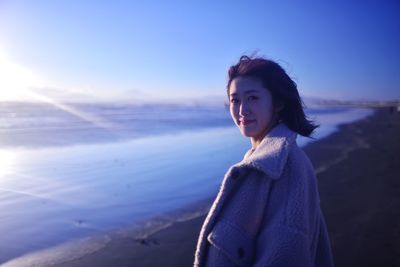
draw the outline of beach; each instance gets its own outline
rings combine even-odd
[[[400,158],[398,154],[400,150],[400,113],[391,113],[386,109],[380,111],[372,117],[356,123],[342,126],[339,133],[334,134],[319,144],[313,144],[306,149],[319,171],[318,175],[321,198],[321,204],[329,229],[336,266],[400,266]]]
[[[258,236],[283,236],[267,227],[276,221],[279,229],[283,225],[296,235],[310,236],[304,243],[294,239],[277,252],[296,244],[302,247],[304,257],[319,258],[313,253],[322,224],[331,244],[335,266],[400,266],[400,75],[396,75],[400,67],[400,1],[296,2],[287,3],[278,1],[202,3],[198,1],[103,1],[95,5],[88,1],[0,1],[0,267],[169,267],[193,266],[199,235],[213,204],[231,186],[223,183],[232,166],[240,165],[250,153],[257,162],[257,153],[251,153],[270,130],[288,127],[307,136],[297,135],[295,151],[307,156],[306,165],[290,172],[291,161],[277,163],[291,177],[278,183],[307,187],[297,193],[288,186],[279,189],[272,176],[274,167],[265,172],[267,182],[274,188],[245,206],[250,209],[267,197],[266,215],[277,209],[280,216],[255,216],[255,221],[264,231],[259,232],[255,226],[250,226],[250,239],[240,245],[235,253],[241,259],[248,258],[245,264],[236,259],[233,265],[264,265],[254,262],[265,252]],[[307,217],[307,224],[318,227],[317,231],[297,228],[291,223],[299,214]],[[303,212],[291,198],[300,199],[317,206],[318,215],[307,209]],[[280,155],[275,146],[280,138],[272,138],[270,158],[276,159]],[[232,207],[234,217],[253,223],[240,209]],[[246,199],[251,195],[241,186],[233,186],[233,195],[243,191]],[[225,238],[241,238],[241,229],[233,234],[226,229]],[[270,237],[266,247],[280,247]],[[217,235],[217,227],[212,223],[210,232]],[[296,174],[306,174],[307,179],[296,179]],[[255,181],[242,177],[241,184]],[[284,201],[278,200],[283,191]],[[291,146],[284,143],[283,150]]]
[[[400,161],[397,153],[400,149],[400,114],[392,113],[385,109],[376,110],[375,114],[365,119],[349,124],[341,125],[338,131],[321,140],[308,144],[304,149],[314,164],[317,173],[321,199],[321,205],[327,224],[332,244],[335,266],[400,266],[400,213],[398,209],[400,205]],[[168,227],[146,237],[138,238],[134,236],[112,239],[101,249],[77,259],[54,265],[60,267],[65,266],[176,266],[192,266],[196,242],[201,225],[204,219],[204,215],[187,221],[175,223]]]
[[[321,197],[321,206],[328,226],[336,266],[400,266],[400,216],[397,210],[400,205],[399,158],[400,114],[392,113],[385,109],[376,109],[374,114],[355,122],[339,125],[338,130],[327,136],[307,144],[303,149],[308,154],[316,169]],[[3,263],[1,267],[44,266],[158,266],[192,266],[196,242],[202,223],[215,195],[195,201],[198,204],[190,204],[191,200],[188,196],[178,202],[173,201],[166,206],[174,206],[179,210],[155,218],[155,220],[146,222],[148,228],[122,227],[118,230],[108,231],[100,230],[93,236],[52,246],[47,249],[36,251]],[[75,221],[72,230],[88,227],[90,216],[86,215],[86,219]],[[211,186],[217,188],[221,181],[216,180]],[[104,214],[109,214],[112,219],[113,210],[107,209]],[[101,173],[110,173],[115,169],[110,167]],[[177,157],[193,157],[178,152]],[[199,134],[200,139],[214,131]],[[111,146],[107,146],[107,152],[113,154]],[[133,209],[128,204],[121,213],[126,213],[125,209]],[[186,203],[186,205],[180,204],[183,208],[177,208],[177,203]],[[203,158],[212,151],[205,150]],[[133,191],[127,191],[126,196],[131,195]],[[204,172],[199,170],[198,174],[204,176]],[[58,190],[58,185],[51,186]],[[127,153],[126,158],[133,157]],[[120,147],[116,147],[116,151],[120,151]],[[95,153],[100,154],[96,147]],[[112,185],[107,183],[107,189]],[[211,140],[220,140],[216,137]]]

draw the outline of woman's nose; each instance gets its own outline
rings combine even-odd
[[[243,101],[240,105],[239,114],[241,116],[245,116],[249,114],[250,112],[248,105],[244,102]]]

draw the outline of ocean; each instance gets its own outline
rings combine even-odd
[[[205,213],[211,200],[216,194],[225,171],[233,164],[240,161],[250,146],[249,139],[242,137],[231,119],[227,110],[224,106],[150,104],[146,105],[110,104],[5,103],[0,103],[0,235],[0,264],[7,266],[40,266],[39,260],[49,262],[58,257],[72,257],[95,250],[108,242],[110,236],[118,234],[144,234],[166,226],[177,220],[183,220]],[[352,122],[373,114],[371,109],[335,108],[306,108],[306,114],[320,125],[313,139],[298,137],[298,144],[303,146],[312,141],[320,139],[336,131],[339,124]]]

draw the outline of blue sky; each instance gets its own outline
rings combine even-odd
[[[147,98],[186,96],[225,95],[226,69],[243,54],[255,51],[280,63],[296,81],[301,95],[340,99],[400,99],[400,16],[400,4],[396,1],[320,1],[88,1],[0,0],[0,52],[3,57],[3,68],[8,76],[22,77],[27,73],[40,79],[26,78],[21,86],[31,86],[51,95],[55,92],[82,94],[101,96],[129,96]],[[0,99],[14,95],[7,86],[15,82],[20,84],[22,79],[14,78],[2,83],[0,75]],[[9,72],[11,64],[19,71]]]

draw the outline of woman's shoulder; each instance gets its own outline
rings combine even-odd
[[[296,172],[300,175],[304,172],[308,175],[314,175],[314,168],[312,163],[310,159],[303,149],[296,144],[294,144],[291,148],[290,152],[289,152],[287,161],[286,166],[286,168],[289,168]]]

